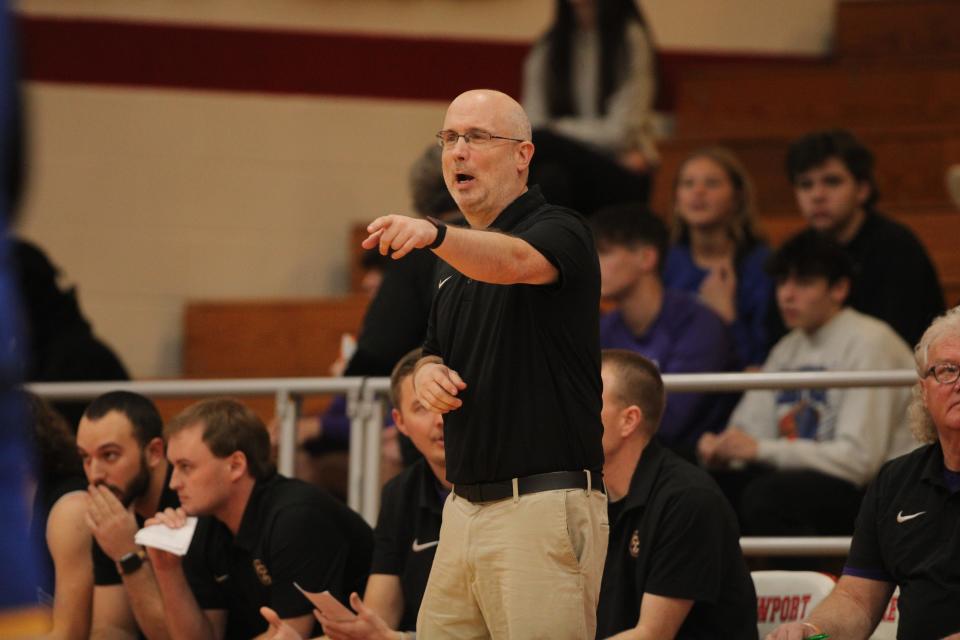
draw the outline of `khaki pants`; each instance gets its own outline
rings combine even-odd
[[[596,632],[596,610],[609,533],[606,496],[598,491],[566,489],[529,494],[494,502],[472,503],[452,492],[445,503],[439,543],[417,622],[417,637],[421,640],[448,638],[460,640],[490,638],[495,640],[572,639],[593,639]]]

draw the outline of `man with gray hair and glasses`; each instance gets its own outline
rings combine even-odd
[[[817,634],[827,634],[832,638],[867,638],[881,619],[895,586],[900,588],[898,637],[902,640],[936,638],[960,640],[960,547],[955,540],[960,522],[960,306],[933,320],[914,351],[919,378],[910,411],[911,427],[916,438],[927,445],[885,464],[863,500],[844,574],[830,595],[811,614],[806,621],[781,626],[767,637],[772,640],[797,640]]]
[[[578,213],[546,203],[537,186],[526,186],[533,150],[529,120],[517,101],[498,91],[476,90],[463,93],[449,105],[438,139],[445,182],[470,228],[445,227],[441,221],[390,215],[372,221],[364,246],[398,258],[416,249],[431,249],[444,263],[440,268],[422,356],[414,372],[414,391],[421,405],[444,416],[447,479],[455,486],[444,506],[439,543],[417,622],[418,638],[593,638],[596,631],[596,607],[609,530],[602,476],[600,355],[598,341],[600,276],[598,259],[589,228]]]

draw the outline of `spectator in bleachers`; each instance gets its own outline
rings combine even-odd
[[[661,446],[654,437],[664,406],[664,386],[655,365],[638,354],[623,350],[605,350],[602,355],[604,476],[609,495],[610,537],[598,609],[598,637],[671,639],[714,638],[756,638],[757,605],[754,587],[740,548],[736,516],[709,475]]]
[[[44,578],[36,590],[43,604],[50,606],[50,627],[43,639],[79,640],[89,637],[93,587],[92,538],[86,523],[86,482],[73,434],[63,419],[50,405],[34,394],[24,393],[28,405],[37,462],[31,531],[33,538],[47,542],[42,547]]]
[[[747,392],[733,413],[728,429],[719,434],[704,434],[697,449],[705,464],[733,469],[716,475],[738,512],[745,535],[849,535],[864,487],[872,479],[884,461],[911,449],[911,438],[902,424],[910,394],[902,388],[874,387],[870,388],[816,389]],[[767,270],[775,279],[779,309],[791,331],[775,345],[762,369],[766,372],[795,371],[870,371],[908,368],[912,361],[909,348],[887,324],[845,306],[853,270],[850,257],[834,240],[808,229],[787,241],[771,258]]]
[[[63,288],[59,284],[60,271],[40,248],[29,242],[12,236],[10,240],[12,261],[19,277],[19,284],[24,303],[25,326],[29,354],[26,363],[26,381],[36,382],[128,380],[129,376],[125,366],[111,348],[94,334],[90,323],[80,310],[75,287]],[[57,401],[54,406],[66,420],[71,431],[75,433],[86,404],[78,401]]]
[[[571,208],[588,216],[602,207],[629,201],[646,201],[649,193],[649,174],[659,161],[652,135],[652,110],[656,84],[654,51],[646,21],[633,0],[556,0],[554,22],[529,52],[524,69],[523,103],[534,129],[533,140],[538,151],[531,163],[530,183],[539,185],[551,202]]]
[[[351,594],[350,603],[359,616],[350,622],[322,620],[324,634],[333,640],[361,638],[365,640],[396,640],[399,630],[413,632],[439,538],[443,504],[452,486],[446,479],[446,470],[442,415],[429,411],[421,405],[413,390],[413,374],[416,363],[423,353],[418,348],[403,357],[392,372],[390,393],[395,424],[405,434],[409,436],[423,457],[384,486],[377,525],[374,534],[374,549],[372,566],[363,600],[355,593]],[[264,615],[278,632],[283,625],[272,611],[265,611]]]
[[[768,313],[773,297],[773,283],[764,271],[764,264],[770,253],[768,246],[761,239],[755,226],[755,202],[752,182],[741,162],[727,149],[716,147],[698,150],[682,161],[674,182],[674,208],[671,235],[672,245],[666,256],[664,271],[665,287],[696,293],[731,329],[740,363],[743,367],[759,367],[766,358],[770,346],[767,334]]]
[[[627,167],[646,172],[657,162],[657,155],[650,131],[656,80],[654,68],[655,54],[646,22],[634,0],[556,0],[554,21],[546,33],[532,48],[525,63],[523,102],[534,128],[544,128],[616,155]]]
[[[598,212],[591,221],[601,265],[601,295],[617,305],[614,310],[600,319],[600,348],[622,348],[637,352],[654,361],[663,373],[719,372],[736,369],[736,359],[730,330],[714,312],[689,293],[664,288],[661,278],[663,259],[666,252],[668,233],[664,223],[640,204],[612,207]],[[725,426],[733,402],[726,395],[697,393],[676,393],[669,396],[658,433],[660,441],[690,457],[698,438],[706,431],[717,431]]]
[[[867,491],[858,516],[850,552],[842,576],[831,594],[815,608],[807,620],[782,626],[768,637],[773,640],[798,640],[813,634],[826,633],[832,638],[868,638],[882,618],[895,587],[900,587],[897,638],[960,638],[960,545],[955,544],[955,533],[960,514],[960,384],[960,306],[933,321],[918,343],[914,355],[918,380],[910,409],[910,421],[915,437],[926,445],[885,465]]]
[[[372,531],[360,516],[321,490],[302,481],[278,475],[271,464],[269,438],[266,427],[250,409],[233,399],[214,398],[193,404],[166,425],[167,455],[174,468],[168,486],[177,492],[182,508],[167,509],[147,522],[178,528],[185,526],[188,514],[199,517],[185,564],[178,556],[150,547],[148,552],[162,599],[169,637],[250,638],[267,630],[267,624],[259,614],[260,607],[269,606],[300,635],[312,634],[315,624],[311,603],[294,587],[295,582],[310,592],[328,591],[341,600],[354,590],[362,590],[368,573],[372,546]]]
[[[874,173],[874,157],[870,150],[848,131],[834,130],[810,133],[792,143],[786,157],[787,173],[794,187],[798,207],[810,226],[841,244],[852,257],[857,268],[847,302],[852,308],[885,321],[909,344],[914,344],[933,318],[945,310],[944,296],[934,267],[922,244],[907,227],[877,212],[876,205],[879,195]]]

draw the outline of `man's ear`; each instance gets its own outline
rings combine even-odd
[[[871,195],[873,188],[868,181],[857,181],[857,201],[860,206],[863,207]]]
[[[517,144],[516,154],[518,171],[522,172],[528,169],[534,154],[535,148],[532,142],[524,141]]]
[[[392,418],[396,427],[403,434],[409,436],[407,429],[404,423],[403,417],[401,413],[397,408],[393,408],[391,412]]]
[[[832,299],[841,306],[843,306],[848,297],[850,292],[851,282],[849,278],[843,277],[831,285],[830,286],[829,294]]]
[[[620,436],[625,439],[631,436],[643,427],[643,411],[636,405],[630,405],[622,410],[621,414],[620,431]]]
[[[246,456],[243,452],[238,450],[228,456],[228,464],[230,479],[235,481],[247,474],[248,468],[247,460]]]
[[[148,442],[145,448],[146,457],[148,466],[153,467],[155,466],[165,459],[165,445],[163,439],[160,437],[155,437]]]
[[[657,264],[659,257],[659,252],[655,247],[647,245],[640,245],[636,250],[638,253],[640,263],[644,271],[648,273],[655,272],[657,269]]]

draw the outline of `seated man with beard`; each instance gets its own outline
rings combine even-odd
[[[86,409],[78,427],[77,445],[89,485],[87,521],[93,535],[94,588],[90,637],[134,637],[139,633],[152,638],[166,636],[162,603],[152,569],[144,560],[144,550],[134,543],[134,535],[147,518],[166,508],[179,506],[177,494],[169,489],[170,467],[165,457],[161,418],[151,400],[124,390],[98,396]]]

